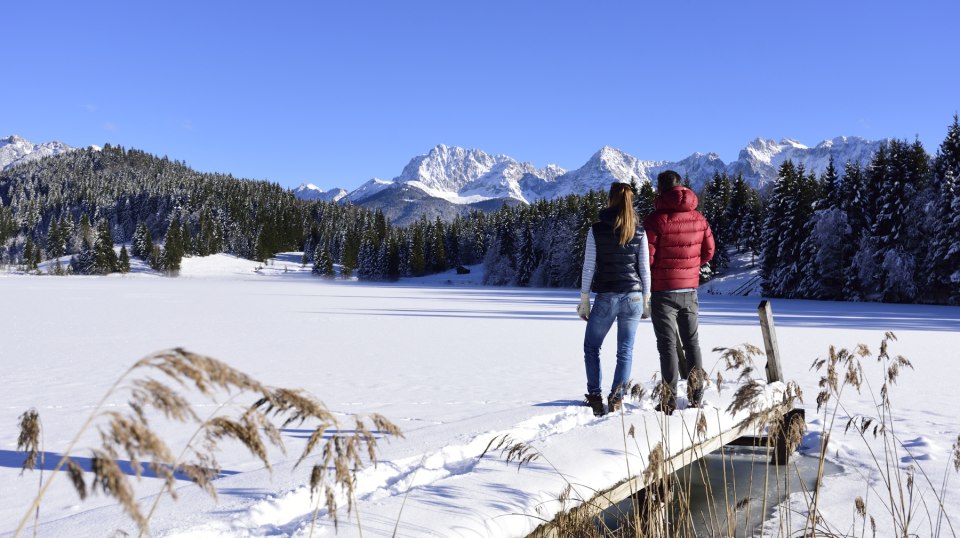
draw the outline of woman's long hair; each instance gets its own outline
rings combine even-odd
[[[609,207],[616,208],[617,212],[614,228],[619,231],[619,245],[623,246],[633,239],[636,229],[636,218],[633,206],[633,192],[630,185],[625,183],[613,183],[610,188],[609,197]]]

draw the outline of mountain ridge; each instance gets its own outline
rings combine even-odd
[[[613,182],[629,182],[633,177],[639,182],[652,182],[660,171],[673,169],[689,180],[698,189],[716,173],[739,174],[754,188],[761,188],[775,179],[778,167],[789,158],[806,169],[822,175],[832,155],[838,167],[849,160],[866,164],[880,145],[890,139],[872,141],[854,136],[840,136],[820,142],[812,148],[792,139],[784,138],[780,140],[756,138],[740,151],[737,160],[726,163],[715,153],[696,152],[678,161],[656,160],[642,160],[612,146],[603,146],[580,167],[567,171],[553,163],[541,168],[502,154],[492,155],[479,150],[439,144],[426,153],[412,158],[399,175],[391,180],[371,179],[341,199],[358,204],[386,189],[408,187],[418,189],[432,198],[439,198],[455,204],[473,204],[490,200],[509,199],[524,203],[606,188]]]

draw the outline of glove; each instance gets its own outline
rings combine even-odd
[[[586,321],[588,320],[590,311],[591,310],[590,299],[589,293],[580,293],[580,302],[577,307],[577,312],[580,318]]]
[[[641,319],[646,319],[650,318],[651,312],[651,296],[649,293],[643,295],[643,310],[641,315]]]

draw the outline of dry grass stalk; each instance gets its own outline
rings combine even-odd
[[[65,451],[54,472],[65,466],[72,483],[81,499],[96,491],[115,498],[144,534],[161,495],[157,495],[149,512],[145,515],[136,501],[130,477],[122,471],[119,461],[130,460],[136,479],[141,478],[144,464],[164,482],[163,491],[175,499],[175,483],[178,472],[212,496],[217,496],[213,481],[221,473],[215,455],[219,443],[228,440],[240,442],[270,470],[269,445],[284,450],[280,428],[295,422],[299,424],[310,421],[315,427],[296,465],[310,457],[324,440],[324,433],[332,429],[337,433],[323,442],[323,465],[313,465],[310,476],[311,494],[323,488],[329,517],[337,521],[336,491],[342,491],[348,494],[348,512],[353,509],[355,474],[366,460],[376,464],[377,435],[403,437],[398,427],[379,414],[364,418],[356,417],[352,433],[343,433],[334,415],[318,400],[303,391],[269,387],[221,361],[177,348],[156,353],[141,359],[122,376],[107,393]],[[195,413],[187,395],[183,391],[198,394],[216,403],[219,393],[233,394],[229,401],[243,394],[253,395],[257,402],[231,418],[225,412],[226,404],[220,404],[209,418],[202,420]],[[196,432],[178,457],[152,428],[148,420],[151,415],[161,415],[169,421],[196,425]],[[101,445],[92,449],[92,476],[88,486],[81,468],[69,457],[81,433],[96,422]],[[160,381],[148,373],[129,382],[129,412],[103,411],[103,404],[128,376],[141,371],[157,372],[168,378],[169,382]],[[22,420],[21,433],[30,459],[35,419]],[[37,494],[31,510],[39,504],[52,479]],[[14,535],[19,536],[23,528],[22,523]],[[333,468],[332,477],[326,470]]]
[[[20,415],[18,425],[19,432],[17,444],[17,450],[26,452],[26,456],[23,462],[21,470],[21,476],[24,470],[31,470],[35,469],[38,461],[42,456],[40,448],[40,437],[41,429],[39,415],[36,409],[32,408]]]
[[[518,468],[518,473],[522,466],[536,460],[540,457],[539,451],[535,448],[521,441],[516,441],[508,434],[493,437],[478,458],[483,458],[490,450],[499,451],[501,456],[505,459],[506,463],[517,462]]]
[[[957,441],[953,445],[953,465],[957,473],[960,473],[960,434],[958,434]]]
[[[42,426],[39,415],[36,409],[32,408],[19,416],[17,450],[27,452],[21,467],[21,477],[25,470],[35,470],[39,459],[40,470],[38,481],[38,490],[43,491],[43,478],[44,452],[42,446]],[[34,511],[34,522],[33,533],[36,538],[39,521],[40,509],[39,504]]]
[[[855,500],[855,510],[857,514],[862,518],[866,518],[866,506],[864,501],[862,497],[858,496]]]

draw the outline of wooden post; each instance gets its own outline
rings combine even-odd
[[[765,300],[759,304],[758,309],[767,357],[766,372],[768,382],[783,381],[783,377],[776,335],[772,310],[769,302]]]
[[[787,412],[783,417],[783,421],[777,433],[775,441],[774,453],[771,458],[771,463],[775,465],[784,465],[788,463],[792,453],[789,449],[788,438],[792,428],[798,428],[801,435],[805,428],[805,410],[801,408],[796,408]]]

